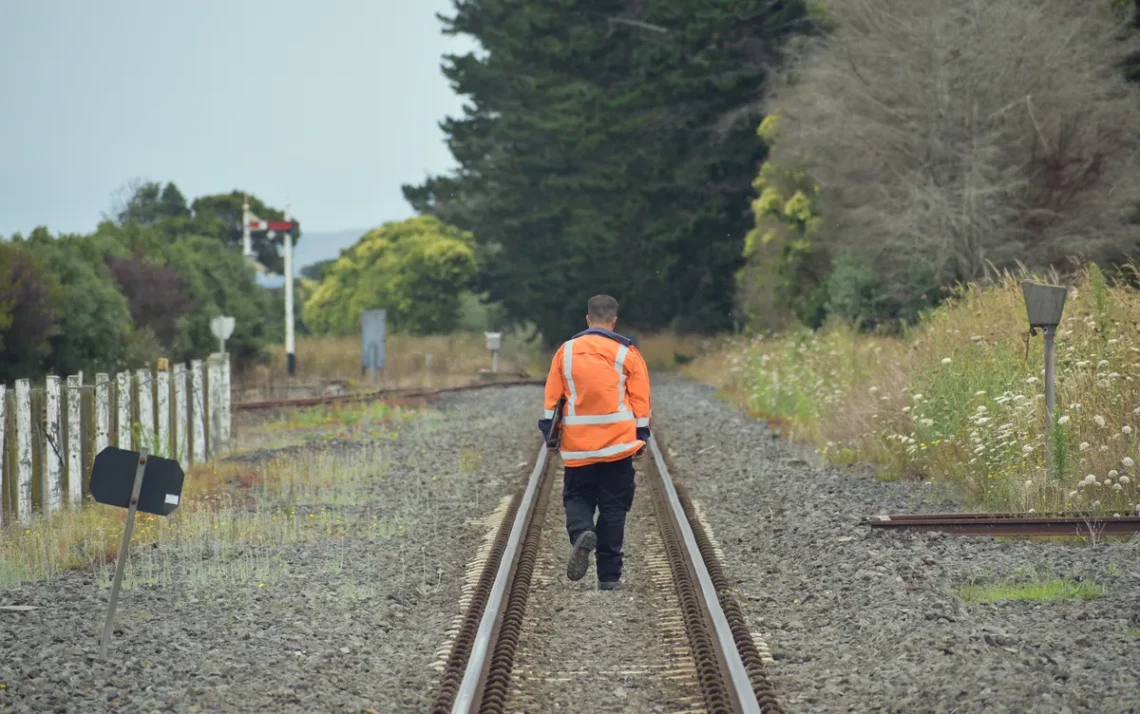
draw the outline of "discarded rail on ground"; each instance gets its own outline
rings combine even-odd
[[[706,709],[711,714],[774,714],[782,711],[741,611],[729,592],[730,586],[714,554],[712,542],[694,517],[692,503],[675,488],[656,438],[650,438],[651,461],[646,469],[656,514]],[[513,495],[446,663],[431,711],[435,714],[467,714],[506,711],[515,656],[525,615],[556,463],[544,444],[537,453],[524,490]]]
[[[1114,536],[1140,534],[1140,516],[1085,513],[1053,514],[995,513],[947,513],[878,515],[865,518],[864,522],[875,528],[938,531],[959,535],[982,536],[1015,536],[1030,537],[1053,536]]]
[[[237,411],[248,411],[275,408],[289,408],[370,401],[388,399],[409,399],[434,397],[444,393],[470,391],[499,387],[526,386],[542,386],[546,380],[535,378],[518,378],[520,379],[500,380],[429,389],[417,388],[384,389],[357,393],[320,395],[309,397],[303,397],[263,400],[235,403],[232,408]]]

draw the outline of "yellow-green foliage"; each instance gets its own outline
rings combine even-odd
[[[1026,315],[1018,279],[1008,275],[995,286],[971,285],[900,338],[870,336],[836,323],[818,331],[759,338],[735,350],[721,387],[754,413],[785,423],[792,438],[819,446],[824,454],[842,461],[871,461],[883,465],[887,475],[932,479],[952,484],[971,502],[1002,509],[1135,511],[1140,508],[1140,470],[1140,340],[1130,326],[1140,321],[1140,294],[1130,288],[1098,286],[1087,272],[1072,287],[1058,335],[1056,359],[1058,426],[1051,438],[1059,467],[1052,476],[1046,473],[1042,337],[1031,339],[1026,357]]]
[[[331,267],[304,306],[304,323],[316,334],[348,335],[359,332],[362,312],[367,309],[385,308],[390,329],[421,333],[445,333],[454,329],[457,323],[460,294],[467,288],[476,271],[475,246],[473,236],[428,215],[399,222],[389,223],[368,232]]]

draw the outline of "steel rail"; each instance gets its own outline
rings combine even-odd
[[[685,513],[655,437],[650,435],[649,446],[677,528],[680,530],[690,563],[697,576],[704,602],[713,625],[735,696],[740,706],[741,714],[761,714],[762,710],[753,690],[750,677],[736,646],[733,633],[723,610],[709,571],[701,554],[692,528]]]
[[[1102,514],[1072,514],[1068,515],[1050,514],[976,513],[904,514],[870,516],[862,521],[874,528],[922,530],[933,530],[968,536],[1040,536],[1085,535],[1092,533],[1099,535],[1129,535],[1140,534],[1140,516],[1114,516]]]
[[[491,649],[493,635],[505,602],[504,596],[509,585],[524,533],[533,510],[540,483],[550,457],[550,453],[545,443],[541,447],[533,470],[530,475],[514,522],[485,608],[483,612],[462,680],[451,710],[452,714],[473,714],[479,705],[479,694]]]

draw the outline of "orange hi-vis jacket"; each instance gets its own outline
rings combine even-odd
[[[539,427],[549,426],[560,398],[566,397],[562,420],[560,452],[565,466],[572,467],[619,460],[635,454],[647,444],[651,414],[650,384],[646,365],[639,351],[623,336],[596,328],[581,333],[563,344],[554,356],[546,382],[544,413]]]

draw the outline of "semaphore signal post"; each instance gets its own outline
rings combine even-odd
[[[293,245],[300,232],[299,222],[292,219],[290,204],[286,203],[284,220],[278,221],[260,219],[250,212],[248,202],[243,204],[242,236],[243,240],[243,255],[256,263],[252,249],[252,237],[254,233],[263,234],[272,241],[280,233],[283,242],[285,287],[284,285],[287,369],[290,376],[295,375],[296,366],[293,303],[294,299],[293,282],[294,278],[293,253]]]

